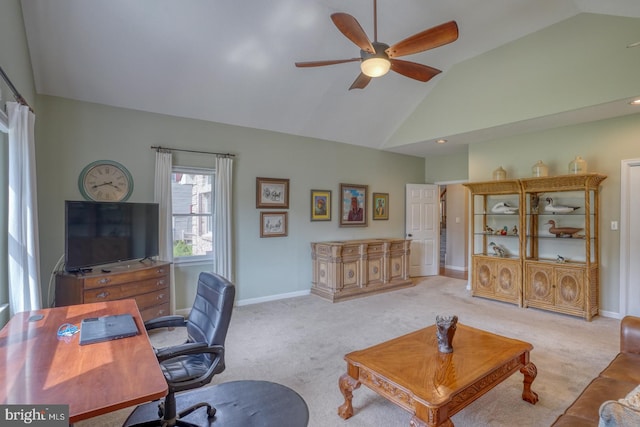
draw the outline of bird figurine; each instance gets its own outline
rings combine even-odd
[[[490,242],[489,246],[492,248],[496,256],[501,257],[506,257],[506,253],[505,249],[493,242]]]
[[[548,213],[569,213],[574,211],[580,208],[579,206],[577,207],[572,206],[556,205],[553,204],[553,199],[551,198],[546,198],[547,204],[544,208],[544,211]]]
[[[584,228],[568,227],[557,227],[554,220],[550,220],[545,224],[551,225],[548,231],[553,234],[557,237],[576,237],[575,235]]]
[[[492,213],[513,214],[517,213],[518,209],[517,207],[512,206],[507,202],[499,202],[494,205],[491,210]]]
[[[514,225],[512,229],[512,234],[514,235],[518,235],[518,230],[517,225]]]
[[[491,227],[487,225],[485,228],[485,233],[488,234],[492,234],[494,233],[494,229]]]
[[[564,263],[566,262],[566,258],[560,255],[557,255],[556,262],[559,263]]]

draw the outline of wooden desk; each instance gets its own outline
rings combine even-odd
[[[0,403],[5,404],[69,404],[69,423],[71,423],[160,398],[167,394],[168,388],[143,325],[140,313],[133,299],[68,306],[18,313],[5,326],[0,332]],[[70,323],[79,327],[83,318],[131,312],[141,333],[137,336],[106,342],[79,346],[79,332],[71,337],[58,339],[57,332],[61,324]],[[41,320],[29,321],[30,317],[39,314],[44,316]]]
[[[537,368],[529,359],[529,354],[533,347],[528,343],[459,324],[453,338],[453,353],[439,353],[435,325],[417,331],[365,349],[346,354],[347,373],[340,377],[339,386],[345,400],[337,412],[345,420],[353,415],[352,393],[361,383],[413,414],[410,425],[414,427],[454,426],[449,418],[517,371],[524,375],[522,399],[532,404],[538,402],[538,395],[530,389],[537,374]]]

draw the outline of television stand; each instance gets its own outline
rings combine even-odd
[[[144,321],[164,315],[170,314],[170,273],[171,263],[162,261],[147,261],[143,262],[132,262],[99,266],[90,271],[78,272],[61,272],[56,274],[55,283],[55,306],[62,306],[115,300],[131,298],[135,299]]]

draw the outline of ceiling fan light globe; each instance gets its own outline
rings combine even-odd
[[[387,74],[390,69],[391,65],[390,60],[383,58],[378,58],[374,57],[365,60],[361,62],[361,69],[362,73],[370,77],[379,77]]]

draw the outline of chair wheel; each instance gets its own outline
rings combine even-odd
[[[211,408],[207,410],[207,414],[209,418],[211,418],[215,416],[216,412],[216,408],[212,407]]]

